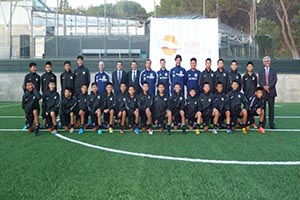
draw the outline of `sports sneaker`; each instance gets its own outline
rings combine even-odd
[[[243,134],[247,134],[247,129],[245,128],[243,128],[241,129]]]
[[[259,127],[258,130],[259,133],[264,134],[266,133],[263,127]]]
[[[36,127],[34,132],[36,137],[39,136],[39,129],[37,128]]]
[[[113,133],[113,128],[111,126],[109,129],[109,133]]]
[[[200,130],[197,128],[195,131],[195,132],[198,136],[200,134]]]
[[[25,131],[27,131],[28,128],[27,125],[25,125],[22,130]]]
[[[153,133],[153,129],[151,128],[150,127],[148,131],[151,136]]]
[[[97,133],[98,131],[98,135],[101,135],[103,133],[102,130],[103,129],[98,129]]]
[[[136,134],[140,134],[140,131],[138,127],[137,128],[136,127],[134,131]]]
[[[74,128],[70,128],[70,133],[73,133],[74,132]]]
[[[232,130],[231,129],[227,129],[226,132],[228,134],[233,134]]]
[[[120,129],[120,134],[124,134],[124,129]]]
[[[57,130],[53,130],[51,133],[51,134],[56,135],[58,133]]]
[[[217,135],[218,133],[217,129],[215,127],[212,131],[213,134]]]
[[[254,123],[253,122],[252,126],[255,130],[256,129],[258,128],[256,124]]]
[[[166,133],[168,134],[166,135],[171,135],[171,131],[169,130],[168,129]]]
[[[80,128],[78,134],[80,135],[84,133],[84,129],[82,128]]]

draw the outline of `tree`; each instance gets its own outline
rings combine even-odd
[[[73,13],[74,10],[72,9],[70,5],[68,0],[60,0],[59,7],[59,12],[63,13],[67,13],[68,14]]]
[[[289,0],[284,2],[283,0],[272,0],[275,10],[275,12],[280,23],[281,27],[281,32],[284,40],[294,59],[300,59],[299,52],[299,51],[296,44],[291,24],[290,16],[291,14],[293,19],[293,15],[290,12],[292,7],[299,7],[299,1],[291,1]],[[299,13],[295,14],[297,15],[298,14],[299,16]]]

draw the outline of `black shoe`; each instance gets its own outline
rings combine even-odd
[[[276,129],[275,125],[270,125],[270,129]]]
[[[171,131],[168,130],[166,133],[168,134],[166,135],[171,135]]]

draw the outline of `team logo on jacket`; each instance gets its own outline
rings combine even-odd
[[[211,99],[208,99],[209,102],[211,102]]]
[[[100,99],[100,96],[96,97],[99,99]]]
[[[198,77],[198,74],[193,75],[196,77]]]
[[[241,95],[238,95],[238,98],[241,98]]]
[[[164,98],[165,103],[167,100],[167,98]]]
[[[85,75],[85,71],[84,71],[81,73]]]
[[[236,79],[239,79],[239,76],[237,74]]]
[[[213,75],[215,74],[211,74],[211,77],[215,76]]]
[[[166,74],[165,72],[165,76],[168,76],[167,72]]]
[[[151,74],[150,72],[150,76],[147,78],[152,79],[156,78],[155,77],[152,72]]]
[[[223,76],[226,76],[226,73],[223,73]]]
[[[252,80],[255,80],[255,77],[253,77]]]
[[[36,78],[36,81],[38,81],[38,78]]]
[[[180,71],[178,75],[179,77],[183,77],[184,75],[183,71]]]
[[[112,97],[111,96],[110,101],[112,101]]]
[[[224,101],[224,98],[222,96],[221,101]]]
[[[70,76],[70,79],[73,79],[73,76]]]

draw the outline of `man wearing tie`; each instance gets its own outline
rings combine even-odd
[[[259,85],[264,88],[264,98],[265,110],[266,108],[266,104],[268,101],[269,113],[269,125],[271,129],[275,129],[274,116],[274,110],[275,98],[277,95],[276,87],[277,81],[277,74],[275,70],[270,66],[271,64],[271,57],[267,56],[263,58],[264,69],[262,69],[259,73]],[[266,122],[266,114],[265,117],[263,125],[265,126]]]
[[[139,82],[140,84],[140,72],[137,68],[137,63],[134,59],[132,62],[131,60],[131,72],[130,70],[127,74],[128,86],[133,85],[136,91],[136,95],[139,95],[141,92],[141,88]]]
[[[125,83],[127,86],[126,72],[122,70],[123,66],[123,65],[122,61],[118,61],[116,64],[116,72],[115,70],[112,74],[112,79],[114,90],[114,94],[117,96],[120,92],[120,85],[121,83]]]

